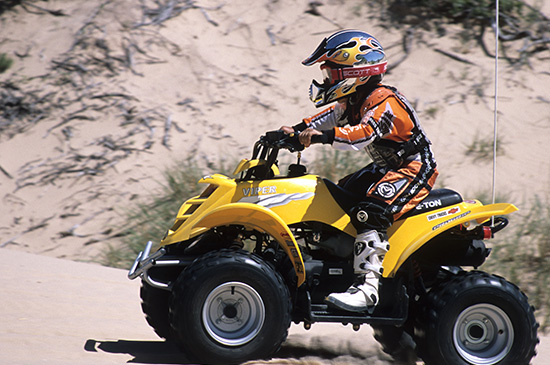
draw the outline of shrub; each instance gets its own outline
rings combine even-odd
[[[0,73],[2,73],[6,71],[11,67],[13,63],[13,59],[12,59],[5,53],[0,53]]]

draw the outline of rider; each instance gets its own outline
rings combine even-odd
[[[372,35],[358,30],[342,30],[324,39],[313,53],[301,63],[307,66],[319,63],[324,77],[323,84],[313,80],[310,89],[310,98],[317,108],[336,102],[313,117],[304,118],[298,125],[280,127],[286,133],[299,132],[299,140],[305,147],[309,147],[313,136],[321,142],[343,150],[360,150],[365,148],[373,162],[356,172],[339,181],[338,185],[357,195],[359,203],[347,211],[358,233],[354,247],[354,269],[358,279],[345,293],[332,293],[325,299],[328,304],[344,310],[357,312],[371,308],[378,303],[378,283],[382,270],[382,260],[389,247],[385,233],[394,221],[411,209],[427,196],[433,186],[438,174],[430,143],[419,123],[417,115],[405,97],[394,88],[380,83],[387,68],[387,61],[382,46]]]

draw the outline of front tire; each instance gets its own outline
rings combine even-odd
[[[529,305],[527,298],[516,286],[500,277],[482,272],[475,271],[461,273],[433,288],[423,302],[423,313],[418,321],[416,330],[420,357],[428,364],[444,365],[442,364],[457,365],[471,364],[480,365],[507,364],[528,364],[535,353],[535,348],[538,342],[537,333],[538,325],[535,320],[533,307]]]
[[[216,364],[225,364],[240,363],[248,360],[271,357],[278,349],[287,336],[290,323],[291,304],[289,291],[280,275],[259,257],[243,251],[221,250],[204,255],[189,266],[176,280],[170,305],[170,321],[176,342],[190,359],[201,363]]]
[[[172,339],[168,314],[170,292],[162,289],[154,288],[146,282],[142,280],[142,285],[140,291],[140,296],[142,300],[141,306],[147,322],[159,337],[171,341]]]

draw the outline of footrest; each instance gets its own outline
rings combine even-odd
[[[323,322],[360,324],[383,325],[394,325],[398,326],[403,324],[408,318],[408,311],[409,299],[405,286],[399,286],[401,287],[395,292],[385,294],[394,295],[391,301],[392,306],[384,306],[382,302],[371,311],[359,312],[352,312],[335,309],[325,304],[312,303],[308,294],[309,304],[309,318],[311,323],[318,322]],[[400,294],[395,298],[396,292]]]

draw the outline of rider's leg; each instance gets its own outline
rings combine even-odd
[[[394,221],[411,209],[427,196],[437,177],[437,170],[431,166],[426,166],[419,161],[412,161],[397,171],[380,169],[371,164],[346,178],[338,184],[365,198],[359,205],[349,209],[348,213],[354,226],[359,234],[356,238],[356,250],[354,258],[354,265],[360,280],[344,293],[332,293],[325,299],[330,305],[352,311],[363,311],[378,302],[378,283],[381,272],[383,257],[389,248],[389,244],[385,239],[381,239],[379,232],[385,232]],[[368,187],[366,193],[359,191],[360,187]],[[366,249],[361,251],[364,244]]]
[[[366,310],[378,303],[378,290],[379,278],[382,272],[382,264],[383,258],[389,247],[388,242],[382,238],[380,233],[375,230],[371,230],[360,234],[356,238],[354,250],[354,272],[359,275],[359,279],[357,283],[353,285],[344,293],[333,293],[326,297],[327,303],[344,310],[357,312]]]

